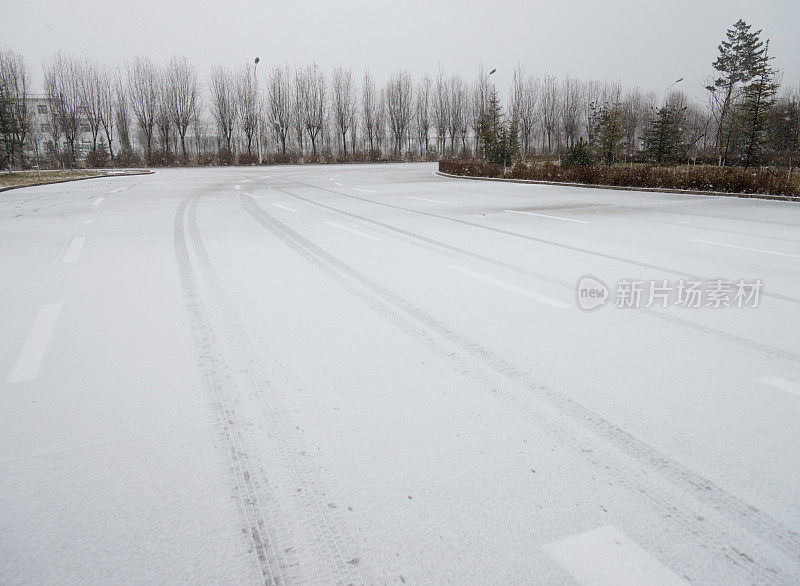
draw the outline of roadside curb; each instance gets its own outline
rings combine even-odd
[[[728,192],[674,189],[607,185],[565,182],[555,182],[539,180],[535,180],[458,175],[443,172],[436,170],[436,174],[443,177],[458,179],[505,182],[515,183],[549,185],[585,188],[666,193],[723,197],[753,198],[769,200],[800,202],[800,196],[793,196],[762,194],[734,193]]]
[[[112,173],[101,175],[82,177],[57,179],[49,181],[42,181],[23,185],[19,185],[0,187],[0,192],[3,192],[15,189],[55,184],[92,179],[104,178],[123,177],[132,176],[153,174],[154,170],[145,170],[121,173]]]

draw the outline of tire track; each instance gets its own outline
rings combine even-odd
[[[231,407],[231,401],[224,390],[231,385],[221,377],[219,366],[223,361],[217,349],[215,332],[191,265],[184,227],[187,207],[198,196],[191,196],[182,202],[176,211],[173,229],[174,245],[181,283],[191,327],[192,336],[198,359],[198,368],[207,391],[211,396],[221,427],[222,437],[236,485],[237,503],[244,520],[243,532],[249,536],[265,584],[278,585],[286,583],[281,566],[281,558],[274,545],[277,540],[271,530],[274,520],[267,514],[265,502],[273,500],[257,487],[254,465],[249,459],[238,414]]]
[[[587,455],[591,464],[612,475],[617,483],[652,502],[656,509],[687,532],[704,541],[712,554],[739,568],[752,582],[767,583],[789,581],[788,575],[797,578],[797,535],[769,517],[698,475],[674,462],[615,425],[563,395],[547,387],[527,373],[480,345],[472,342],[439,322],[432,316],[368,278],[290,228],[259,207],[252,199],[242,194],[240,200],[243,207],[261,225],[312,264],[346,288],[382,316],[444,358],[454,362],[459,370],[480,381],[515,409],[524,412],[577,452]],[[615,456],[602,460],[594,455],[598,446],[581,438],[575,429],[535,410],[525,398],[498,385],[492,376],[512,382],[514,386],[545,400],[569,421],[602,437],[612,446],[647,468],[630,470]],[[773,550],[743,553],[745,547],[732,545],[741,538],[736,529],[716,529],[704,518],[705,510],[696,510],[698,502],[718,513],[722,524],[726,521],[744,525],[751,534],[782,553],[779,571],[770,567],[776,560]],[[650,471],[661,477],[665,476],[696,504],[680,506],[676,495],[665,492],[660,482]],[[493,375],[476,368],[468,358],[481,362]]]
[[[745,526],[750,532],[756,534],[795,559],[800,558],[800,535],[769,516],[710,481],[656,451],[627,432],[618,428],[597,414],[559,394],[559,402],[568,401],[575,404],[569,408],[577,420],[591,423],[591,427],[626,452],[662,471],[668,471],[671,482]],[[356,214],[303,197],[281,188],[273,186],[275,190],[310,204],[375,225],[423,243],[434,249],[439,248],[572,290],[574,285],[524,268],[451,245]],[[676,316],[667,315],[655,310],[645,308],[641,311],[647,316],[676,324],[710,336],[721,338],[737,344],[800,364],[800,356],[738,336],[704,326]],[[504,372],[512,372],[516,367],[501,366]],[[312,187],[315,186],[294,180],[289,181]],[[317,188],[334,193],[339,192],[323,188]]]
[[[521,275],[559,286],[573,292],[576,283],[569,283],[525,268],[464,249],[369,218],[312,200],[279,187],[271,186],[275,190],[312,205],[377,226],[424,244],[427,249],[441,249],[511,271]],[[737,345],[753,349],[771,356],[776,356],[789,361],[800,364],[800,355],[792,352],[757,342],[741,336],[702,325],[680,317],[663,313],[649,308],[640,308],[638,312],[649,317],[666,321],[682,326],[705,335],[726,340]]]
[[[619,256],[600,252],[572,245],[481,224],[430,212],[372,200],[366,198],[343,193],[327,188],[296,180],[290,180],[296,184],[331,193],[339,196],[356,200],[371,204],[400,210],[416,214],[435,218],[494,232],[592,256],[631,265],[659,271],[680,277],[703,281],[703,277],[669,268]],[[773,298],[792,303],[800,304],[800,298],[766,291],[762,291],[760,296]]]
[[[304,516],[304,534],[298,538],[305,538],[315,561],[315,568],[301,568],[301,580],[310,571],[314,571],[313,581],[318,583],[347,584],[364,583],[359,559],[354,542],[340,530],[324,496],[325,492],[314,470],[313,461],[297,438],[289,415],[265,374],[265,370],[249,347],[246,331],[228,303],[220,280],[211,262],[197,225],[197,204],[202,195],[191,198],[188,207],[188,220],[189,236],[197,263],[221,323],[225,339],[231,343],[234,349],[232,360],[236,365],[236,371],[246,385],[248,396],[256,398],[259,409],[259,416],[269,424],[269,432],[280,458],[283,471],[288,475],[291,486],[292,497],[296,499]]]

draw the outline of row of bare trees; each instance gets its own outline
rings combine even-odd
[[[480,69],[472,82],[439,70],[433,79],[426,75],[415,81],[404,69],[394,72],[380,88],[368,70],[359,75],[340,65],[328,76],[315,64],[302,66],[276,65],[258,77],[254,66],[213,66],[207,84],[200,84],[196,67],[183,56],[160,63],[141,55],[123,68],[113,68],[57,52],[44,66],[44,95],[48,106],[46,123],[29,108],[30,82],[23,57],[5,49],[0,54],[3,106],[2,119],[5,161],[23,166],[25,152],[39,154],[48,143],[51,153],[73,163],[78,155],[76,143],[88,141],[90,154],[99,151],[129,164],[139,154],[152,165],[167,154],[166,162],[187,162],[215,154],[220,162],[232,162],[235,152],[243,162],[256,162],[256,154],[279,160],[334,158],[350,158],[471,156],[480,153],[480,134],[489,96],[496,95],[491,76]],[[702,157],[714,151],[719,133],[714,107],[691,100],[677,89],[661,95],[614,83],[529,75],[519,66],[514,69],[506,107],[523,158],[556,157],[582,139],[592,144],[600,123],[612,109],[619,128],[619,149],[615,158],[634,160],[644,152],[643,140],[657,110],[667,104],[676,111],[675,127],[680,134],[681,160]],[[777,103],[786,110],[797,109],[798,92],[785,92]]]

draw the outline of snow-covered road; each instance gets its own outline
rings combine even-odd
[[[148,176],[91,180],[0,193],[0,583],[532,583],[555,584],[798,583],[800,572],[800,203],[469,181],[438,177],[432,164],[162,170]],[[587,312],[575,285],[587,275],[593,291],[609,290],[605,305]],[[694,282],[703,307],[679,306],[679,299]],[[722,279],[730,307],[704,307],[719,299]],[[761,281],[746,299],[735,292]]]

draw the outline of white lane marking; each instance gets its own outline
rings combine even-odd
[[[100,198],[95,199],[93,203],[92,204],[93,207],[95,207],[101,204],[104,199],[104,197],[98,197]]]
[[[240,190],[241,189],[241,185],[237,184],[233,187],[237,190]]]
[[[296,213],[299,211],[297,210],[292,208],[278,203],[273,203],[272,205],[281,209],[292,212]]]
[[[242,183],[245,183],[253,181],[253,179],[245,179],[247,180],[243,180]]]
[[[367,189],[355,187],[352,187],[353,190],[370,193],[376,193],[375,191]]]
[[[570,307],[570,305],[559,300],[542,295],[535,292],[506,282],[484,274],[456,265],[446,265],[447,268],[492,285],[499,287],[545,304],[555,308],[561,309]]]
[[[6,383],[12,383],[28,381],[36,378],[42,360],[47,349],[48,343],[60,313],[62,303],[50,303],[41,305],[30,332],[19,354],[12,370],[6,379]]]
[[[379,241],[379,238],[370,234],[365,233],[345,225],[330,221],[324,222],[329,225],[333,226],[364,238],[375,241]]]
[[[334,182],[335,184],[336,185],[341,187],[345,187],[344,185],[338,182]]]
[[[451,204],[452,202],[445,201],[432,199],[423,198],[411,196],[407,196],[408,199],[411,199],[423,201],[436,203],[447,204]]]
[[[82,224],[92,224],[94,220],[92,219],[87,219],[82,221]]]
[[[530,212],[514,210],[503,210],[504,212],[511,213],[521,214],[540,217],[559,220],[583,224],[590,224],[591,222],[587,221],[557,216]]]
[[[779,256],[794,258],[800,258],[800,255],[762,249],[743,246],[730,244],[722,243],[700,239],[691,239],[691,241],[701,243],[725,247],[742,250],[771,254]]]
[[[795,383],[777,376],[767,377],[761,379],[760,382],[781,390],[800,396],[800,384]]]
[[[108,192],[107,196],[108,195],[112,194],[117,193],[125,189],[126,188],[120,188],[113,190],[109,192]]]
[[[685,581],[613,526],[606,526],[545,545],[541,548],[558,562],[561,566],[579,582],[586,585],[626,585],[647,584],[651,586],[688,584]]]
[[[84,237],[74,237],[71,241],[63,257],[62,262],[66,263],[77,262],[79,258],[80,254],[86,238]]]

